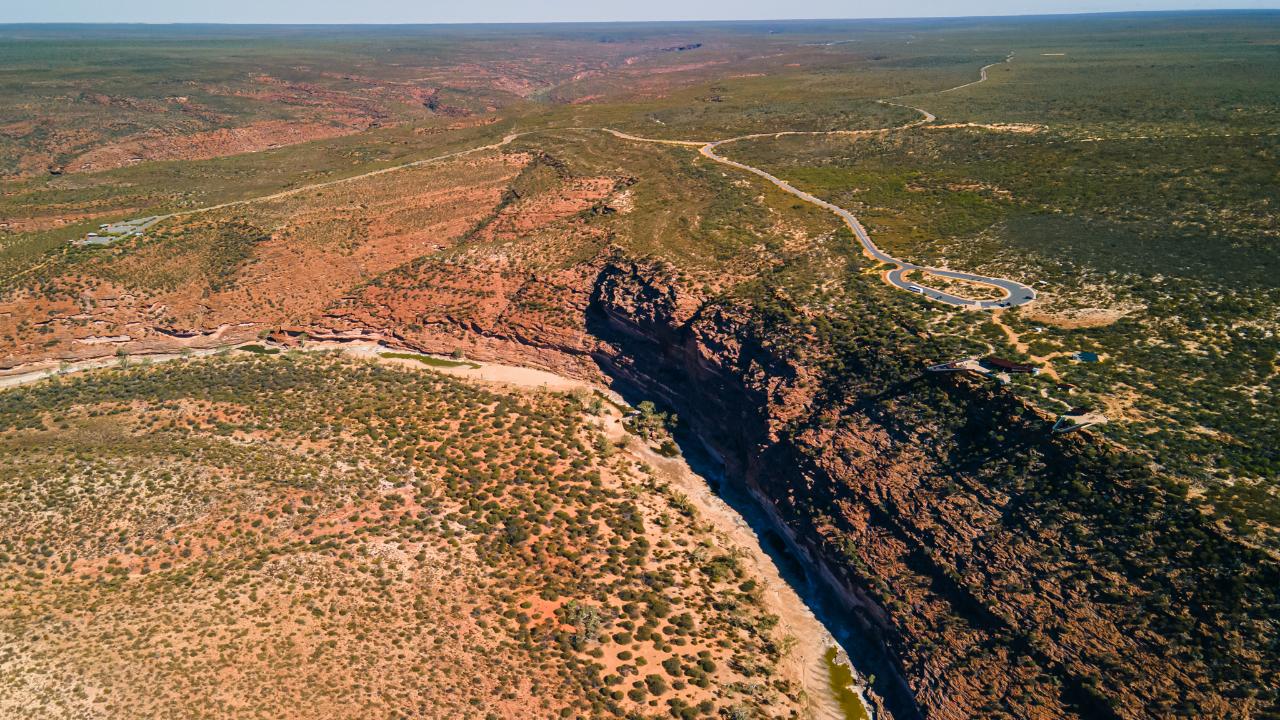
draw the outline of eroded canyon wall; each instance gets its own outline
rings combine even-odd
[[[702,303],[651,267],[616,259],[603,265],[592,289],[587,325],[598,344],[592,354],[605,372],[658,396],[725,460],[729,477],[762,498],[795,538],[810,569],[845,598],[850,613],[882,646],[892,673],[877,685],[897,715],[937,717],[1265,717],[1274,710],[1276,588],[1280,580],[1274,560],[1224,535],[1184,494],[1137,459],[1086,434],[1051,435],[1045,420],[998,386],[961,376],[925,374],[911,350],[838,337],[842,328],[798,334],[794,327],[772,327],[748,301],[720,300]],[[898,677],[910,688],[909,699],[895,687]]]

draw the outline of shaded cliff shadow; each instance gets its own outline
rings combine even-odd
[[[616,354],[592,353],[597,365],[611,380],[610,387],[632,406],[644,400],[656,401],[679,414],[682,419],[673,437],[690,469],[706,481],[715,494],[742,517],[759,539],[760,546],[798,596],[847,653],[856,670],[866,679],[875,678],[872,689],[883,701],[887,712],[898,720],[924,720],[898,660],[887,650],[882,630],[845,602],[810,570],[782,528],[747,490],[739,468],[746,466],[747,448],[742,445],[745,438],[767,432],[760,417],[717,418],[706,411],[710,408],[757,403],[761,408],[767,399],[752,397],[746,388],[689,377],[678,348],[690,337],[687,328],[662,327],[654,331],[664,339],[659,343],[636,330],[619,328],[593,298],[587,314],[587,331],[617,348]],[[722,432],[724,427],[733,427],[733,433]],[[727,462],[721,451],[731,456]]]

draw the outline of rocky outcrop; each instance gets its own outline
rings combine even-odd
[[[999,388],[952,376],[888,376],[877,357],[910,353],[910,348],[860,346],[838,376],[819,369],[839,351],[837,340],[766,327],[749,303],[699,303],[656,269],[614,260],[602,266],[592,293],[587,326],[600,342],[592,354],[608,374],[670,404],[726,464],[727,476],[759,497],[793,541],[814,579],[830,585],[879,651],[870,670],[895,717],[974,717],[1264,717],[1275,709],[1274,667],[1279,574],[1274,561],[1224,536],[1173,486],[1092,437],[1051,436],[1041,418]],[[892,368],[911,367],[895,356]]]
[[[1276,561],[1225,536],[1179,489],[1088,434],[1052,436],[1041,418],[1001,388],[953,375],[925,374],[909,333],[877,335],[885,320],[869,312],[864,326],[799,322],[771,317],[757,298],[708,299],[690,291],[674,271],[605,248],[591,261],[532,273],[510,266],[505,256],[415,262],[369,283],[305,325],[218,329],[227,336],[266,330],[331,339],[374,339],[436,353],[462,348],[469,356],[539,366],[579,377],[607,377],[672,407],[724,465],[725,478],[755,497],[814,582],[840,600],[842,620],[863,640],[854,657],[861,671],[874,674],[884,716],[903,718],[1027,717],[1032,718],[1275,717],[1280,575]],[[210,342],[212,335],[155,335],[169,345]]]
[[[533,364],[584,377],[602,372],[621,387],[669,405],[724,465],[724,477],[757,499],[808,574],[842,604],[842,619],[862,641],[855,653],[860,670],[877,675],[874,690],[885,716],[904,718],[1028,717],[1032,718],[1269,717],[1275,710],[1274,666],[1280,573],[1274,560],[1223,535],[1179,489],[1094,437],[1051,435],[1044,419],[999,387],[952,375],[927,374],[909,342],[892,343],[849,327],[800,329],[795,322],[769,322],[753,300],[708,300],[688,291],[668,269],[606,251],[593,261],[553,275],[468,282],[457,268],[435,283],[408,282],[404,288],[428,294],[409,304],[355,303],[328,318],[336,326],[383,328],[403,344],[440,353],[462,346],[471,356]],[[450,315],[437,293],[451,282],[495,291],[464,313]],[[516,300],[537,291],[538,303]]]

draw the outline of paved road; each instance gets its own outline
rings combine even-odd
[[[896,266],[883,274],[884,281],[893,286],[935,301],[954,306],[977,309],[990,309],[1023,305],[1036,299],[1036,291],[1027,285],[1011,280],[918,265],[891,256],[876,246],[863,226],[850,211],[818,198],[761,169],[729,159],[715,152],[716,148],[728,143],[754,139],[798,135],[862,136],[909,129],[934,121],[936,117],[924,108],[893,102],[891,98],[879,101],[883,104],[907,108],[919,113],[921,118],[893,128],[870,130],[804,131],[784,131],[751,134],[709,142],[642,137],[607,128],[597,128],[624,140],[698,148],[701,155],[716,162],[758,175],[784,191],[839,216],[859,240],[866,255],[875,260]],[[303,186],[268,195],[171,213],[151,218],[151,224],[172,218],[281,198],[320,188],[327,187],[478,152],[497,149],[528,133],[512,133],[495,143],[410,162],[357,175]],[[931,274],[994,287],[1002,291],[1003,297],[995,300],[973,300],[908,281],[905,276],[916,269]],[[1012,52],[1005,60],[981,67],[978,80],[938,92],[949,92],[987,81],[989,68],[1012,61]],[[30,268],[14,277],[36,269]]]
[[[893,257],[878,247],[858,220],[850,211],[814,196],[761,169],[729,159],[714,152],[718,146],[745,138],[733,138],[703,145],[698,150],[703,156],[720,163],[758,175],[784,191],[829,211],[840,217],[859,240],[865,253],[872,259],[897,266],[884,275],[885,281],[891,285],[936,301],[955,306],[979,309],[991,309],[1025,304],[1035,299],[1036,292],[1027,285],[1011,280],[918,265]],[[905,274],[915,270],[921,270],[934,275],[995,287],[1003,292],[1003,298],[995,300],[972,300],[906,280]]]
[[[866,255],[874,260],[896,266],[883,274],[884,282],[898,288],[944,304],[973,309],[994,309],[1023,305],[1036,300],[1036,291],[1028,285],[1012,280],[919,265],[893,257],[879,248],[855,216],[850,211],[814,196],[759,168],[726,158],[715,151],[719,146],[729,143],[762,138],[774,138],[796,135],[821,135],[862,136],[909,129],[934,121],[936,117],[926,109],[885,99],[880,103],[911,109],[921,115],[917,120],[893,128],[869,130],[809,131],[785,131],[751,134],[710,142],[648,138],[605,128],[606,132],[623,139],[641,142],[697,147],[701,155],[716,162],[752,173],[767,180],[781,190],[833,213],[840,217],[858,239]],[[990,300],[972,300],[910,281],[905,276],[916,269],[930,274],[993,287],[1002,292],[1002,298]],[[1012,52],[1005,60],[981,67],[978,80],[941,91],[949,92],[981,83],[988,79],[988,70],[996,65],[1011,62]]]

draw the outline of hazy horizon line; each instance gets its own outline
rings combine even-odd
[[[387,22],[383,21],[314,21],[310,22],[250,21],[132,20],[128,21],[0,20],[0,26],[145,26],[152,27],[175,26],[211,26],[228,27],[243,26],[308,27],[376,26],[389,27],[418,26],[518,25],[652,25],[660,24],[834,22],[865,20],[950,20],[1006,18],[1034,18],[1139,15],[1258,13],[1280,13],[1280,3],[1273,7],[1183,8],[1116,10],[1094,10],[1018,13],[900,15],[882,15],[749,18],[735,17],[617,20],[526,20],[448,20]]]

